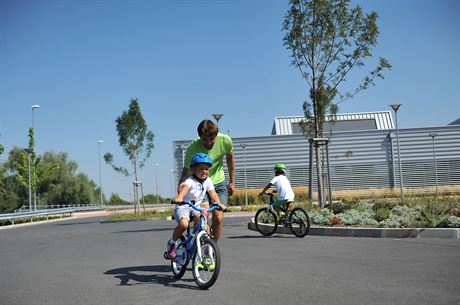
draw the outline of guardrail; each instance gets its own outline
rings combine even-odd
[[[35,211],[27,212],[10,213],[6,214],[0,214],[0,222],[5,221],[9,221],[13,226],[17,220],[22,220],[26,219],[32,222],[37,218],[45,218],[48,220],[50,216],[58,216],[61,218],[67,215],[72,216],[70,215],[78,210],[75,208],[60,208],[56,209],[44,209]]]

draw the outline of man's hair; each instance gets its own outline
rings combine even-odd
[[[218,132],[218,128],[216,124],[210,120],[202,120],[198,126],[197,130],[199,137],[206,136],[204,137],[214,138],[217,136]]]

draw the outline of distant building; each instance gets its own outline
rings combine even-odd
[[[325,136],[330,139],[329,149],[332,191],[379,188],[399,188],[399,174],[396,136],[391,111],[376,112],[341,114],[336,115],[334,124],[325,125]],[[266,136],[233,138],[236,167],[236,188],[244,188],[244,178],[246,173],[248,188],[262,188],[273,175],[273,164],[284,163],[288,166],[288,175],[294,187],[308,187],[308,176],[309,145],[307,137],[302,134],[298,123],[305,118],[301,116],[275,117],[271,135]],[[439,185],[460,185],[460,126],[458,120],[444,126],[399,129],[402,174],[405,188],[414,188],[427,187],[436,185],[436,179],[434,161],[434,151],[436,155],[437,181]],[[176,178],[182,171],[184,153],[191,140],[173,141]],[[313,187],[316,192],[317,186],[316,175],[313,175]],[[436,134],[433,148],[433,140],[430,134]]]
[[[358,113],[338,114],[333,117],[333,120],[326,118],[326,122],[323,127],[324,132],[348,131],[367,130],[371,130],[394,129],[393,120],[390,111],[383,111],[379,112],[366,112]],[[299,123],[306,119],[302,116],[284,116],[284,117],[275,117],[271,135],[280,135],[303,134]]]

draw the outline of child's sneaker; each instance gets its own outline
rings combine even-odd
[[[171,240],[168,243],[168,255],[171,259],[175,259],[177,254],[177,251],[176,242]]]

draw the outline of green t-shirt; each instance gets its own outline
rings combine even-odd
[[[197,153],[205,153],[209,155],[213,161],[213,164],[209,171],[209,176],[214,184],[220,183],[225,180],[225,176],[223,166],[223,161],[225,156],[229,153],[233,152],[233,146],[232,139],[228,135],[219,133],[216,138],[214,146],[209,150],[203,146],[199,138],[194,139],[189,146],[186,151],[184,162],[184,167],[190,168],[191,157]]]

